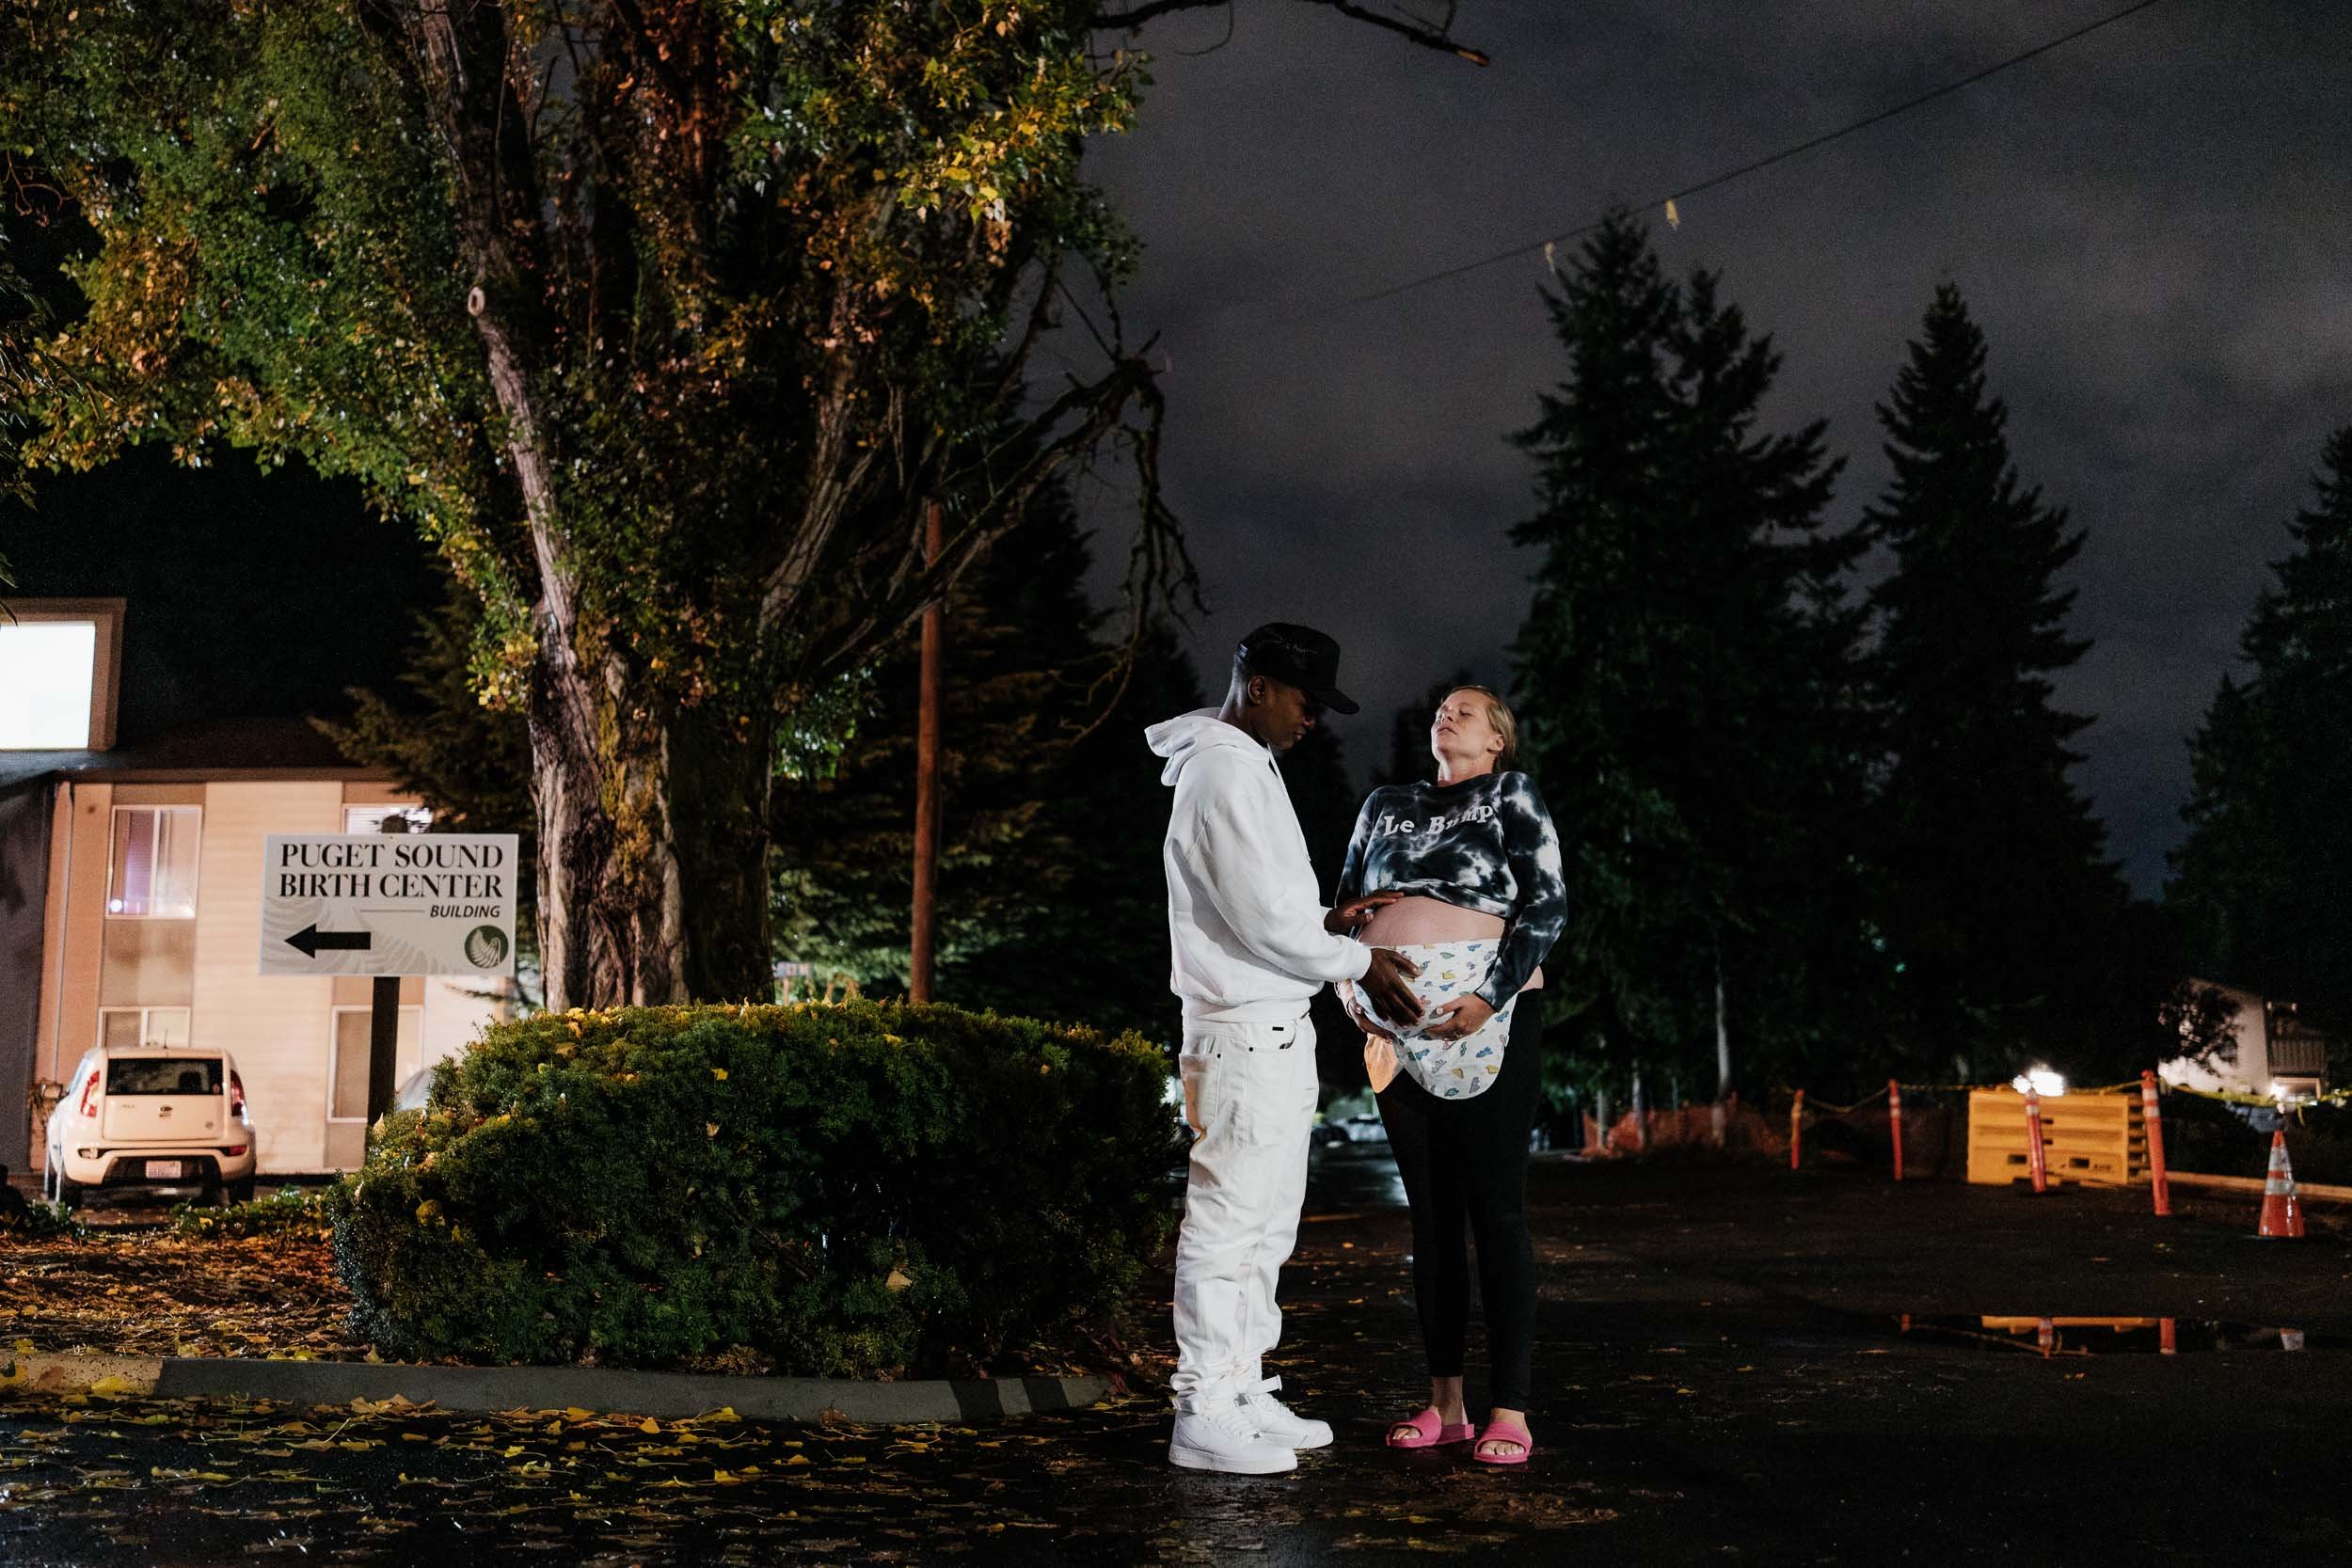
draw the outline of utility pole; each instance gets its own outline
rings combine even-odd
[[[1597,1053],[1603,1066],[1602,1076],[1595,1090],[1595,1115],[1597,1130],[1594,1148],[1597,1151],[1608,1149],[1611,1141],[1612,1109],[1607,1075],[1607,1040],[1605,1033],[1596,1032]]]
[[[931,1002],[935,963],[936,886],[941,816],[938,776],[944,602],[936,600],[924,610],[921,624],[919,705],[916,753],[916,791],[909,998],[914,1003]],[[927,504],[925,529],[926,566],[935,565],[944,548],[944,506],[934,499]]]
[[[1711,1141],[1718,1149],[1724,1146],[1726,1138],[1726,1112],[1732,1070],[1730,1045],[1724,1009],[1724,990],[1720,945],[1718,939],[1714,955],[1714,1010],[1718,1080],[1716,1096],[1710,1117]]]

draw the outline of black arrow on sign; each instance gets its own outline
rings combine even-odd
[[[285,939],[286,942],[308,957],[314,958],[320,950],[353,950],[364,951],[372,949],[372,933],[364,931],[347,932],[322,932],[313,924]]]

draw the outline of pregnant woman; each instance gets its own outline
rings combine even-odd
[[[1470,1301],[1465,1229],[1475,1235],[1491,1362],[1490,1412],[1471,1456],[1492,1465],[1522,1464],[1534,1447],[1527,1427],[1536,1291],[1523,1195],[1529,1136],[1541,1077],[1541,1038],[1540,966],[1565,925],[1565,896],[1557,835],[1533,781],[1514,769],[1518,727],[1508,705],[1485,687],[1455,689],[1438,709],[1429,735],[1436,782],[1376,788],[1359,812],[1334,902],[1344,908],[1374,894],[1391,895],[1356,932],[1360,941],[1394,950],[1422,965],[1413,986],[1425,1009],[1419,1022],[1400,1027],[1371,1013],[1360,996],[1343,993],[1366,1034],[1366,1061],[1411,1210],[1416,1299],[1430,1379],[1430,1405],[1390,1429],[1390,1447],[1420,1449],[1470,1439],[1462,1374]]]

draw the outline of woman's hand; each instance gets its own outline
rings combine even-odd
[[[1384,892],[1367,895],[1332,909],[1327,914],[1324,927],[1328,934],[1347,935],[1368,919],[1374,911],[1399,900],[1404,895],[1394,892]]]
[[[1495,1013],[1494,1007],[1478,995],[1470,993],[1436,1010],[1423,1033],[1432,1037],[1450,1040],[1465,1037],[1485,1024]]]

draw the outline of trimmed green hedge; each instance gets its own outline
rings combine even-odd
[[[386,1355],[512,1363],[664,1364],[745,1346],[802,1376],[964,1371],[1120,1304],[1174,1225],[1167,1174],[1183,1158],[1160,1051],[1144,1039],[940,1007],[855,1002],[760,1006],[684,1006],[549,1014],[494,1027],[470,1053],[437,1069],[427,1108],[387,1117],[363,1168],[334,1201],[338,1267],[356,1298],[355,1323]]]

